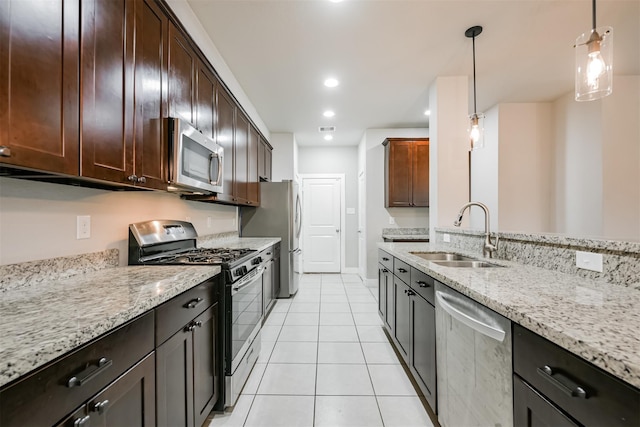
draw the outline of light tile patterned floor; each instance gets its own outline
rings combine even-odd
[[[278,301],[262,329],[262,347],[260,356],[233,411],[215,415],[209,427],[246,427],[251,426],[274,427],[288,426],[295,427],[374,427],[433,427],[430,419],[382,329],[375,298],[356,275],[315,274],[302,276],[300,290],[294,298]]]

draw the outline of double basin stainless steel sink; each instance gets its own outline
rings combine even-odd
[[[409,252],[413,255],[417,256],[441,266],[461,268],[483,268],[502,267],[502,266],[484,261],[479,260],[469,257],[453,253],[441,252],[432,252],[428,253],[422,252]]]

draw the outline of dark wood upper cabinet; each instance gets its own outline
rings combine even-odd
[[[135,17],[133,0],[82,0],[82,21],[81,76],[82,85],[81,108],[81,176],[116,182],[126,182],[129,177],[133,177],[133,124],[134,110],[133,41]],[[131,183],[135,183],[135,178],[130,178]]]
[[[385,150],[385,162],[384,166],[385,178],[385,207],[429,207],[429,140],[425,138],[420,139],[398,138],[387,138],[383,143]]]
[[[61,0],[44,2],[36,0],[5,0],[0,2],[0,163],[72,175],[77,175],[79,170],[78,152],[79,80],[78,74],[79,67],[80,13],[79,0]]]
[[[248,179],[249,135],[249,121],[242,111],[238,111],[236,118],[236,128],[234,146],[234,192],[237,203],[246,204],[248,200]]]
[[[248,156],[247,161],[248,165],[247,188],[247,197],[249,205],[259,205],[260,200],[258,168],[259,160],[259,146],[263,145],[259,142],[259,133],[252,125],[249,132],[248,147]]]
[[[214,131],[215,126],[214,122],[215,116],[214,112],[216,111],[215,105],[216,95],[216,78],[206,65],[200,62],[197,71],[196,116],[196,126],[206,137],[215,138]]]
[[[145,181],[142,185],[157,189],[166,189],[167,183],[168,153],[168,140],[163,123],[163,118],[167,116],[167,85],[168,29],[169,21],[167,17],[154,0],[136,0],[136,39],[135,62],[135,142],[134,146],[135,156],[135,174],[138,180]]]
[[[184,33],[174,24],[170,21],[169,28],[168,86],[169,88],[169,116],[183,119],[195,125],[195,114],[194,101],[196,77],[196,71],[199,59]]]
[[[223,181],[223,192],[217,194],[217,199],[224,202],[234,202],[234,139],[236,111],[237,108],[231,97],[221,85],[218,85],[216,89],[216,106],[217,118],[215,130],[216,138],[217,143],[222,146],[224,150]]]
[[[271,181],[271,176],[272,149],[268,143],[260,136],[258,146],[258,177],[259,181]]]

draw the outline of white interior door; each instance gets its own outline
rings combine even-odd
[[[366,270],[367,266],[366,259],[367,261],[366,252],[367,254],[366,245],[366,207],[365,209],[366,204],[365,179],[364,171],[359,174],[358,181],[358,242],[359,274],[362,279],[366,281]]]
[[[340,273],[341,248],[340,239],[341,231],[341,178],[303,178],[303,268],[305,273]]]

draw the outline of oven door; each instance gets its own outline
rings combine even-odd
[[[230,351],[231,369],[229,373],[231,374],[235,371],[249,347],[255,336],[259,332],[261,325],[263,316],[262,305],[262,278],[264,267],[260,265],[234,283],[230,285],[231,304],[230,341],[229,345]]]
[[[169,135],[171,135],[170,189],[179,191],[188,190],[199,192],[222,192],[223,162],[223,148],[189,124],[178,119],[169,119]]]

